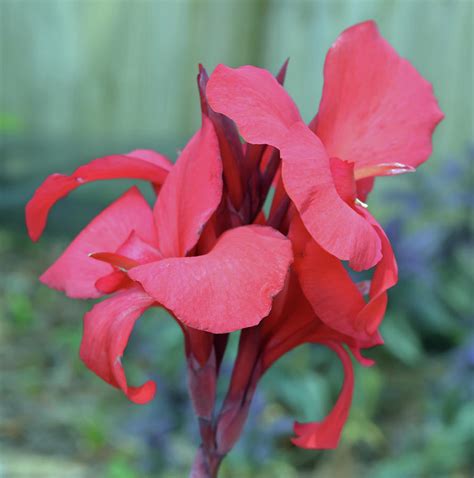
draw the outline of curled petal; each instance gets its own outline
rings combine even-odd
[[[344,31],[329,50],[324,67],[324,86],[315,131],[324,144],[330,155],[356,163],[356,169],[374,165],[402,162],[406,165],[414,167],[427,160],[432,150],[431,138],[435,127],[443,117],[433,93],[432,87],[407,60],[400,57],[389,43],[382,37],[373,21],[369,21],[354,26]]]
[[[140,289],[136,287],[122,292],[97,304],[84,317],[84,329],[80,352],[80,356],[85,365],[101,378],[113,386],[121,389],[130,400],[138,404],[143,404],[153,399],[157,388],[153,381],[149,381],[138,387],[132,387],[128,385],[121,361],[122,356],[135,323],[145,310],[153,304],[154,300]]]
[[[292,261],[291,243],[283,235],[268,227],[254,225],[232,229],[223,234],[210,252],[203,256],[167,259],[137,267],[129,271],[130,277],[142,284],[145,290],[161,304],[173,312],[178,319],[190,327],[215,333],[226,333],[258,324],[270,311],[273,297],[283,288],[288,269]]]
[[[216,209],[221,201],[223,184],[222,175],[222,164],[217,136],[211,121],[204,115],[201,129],[191,139],[182,152],[164,184],[156,202],[154,211],[157,227],[159,249],[165,257],[176,257],[185,256],[196,244],[205,225]]]
[[[375,265],[381,258],[381,245],[379,237],[370,224],[353,208],[343,200],[336,189],[333,176],[331,172],[330,161],[322,144],[317,137],[301,122],[294,125],[281,148],[283,181],[288,194],[295,204],[306,228],[317,243],[326,251],[342,260],[349,260],[352,268],[359,270],[367,269]]]
[[[344,382],[337,401],[332,410],[323,421],[316,422],[302,423],[296,422],[294,426],[294,432],[297,436],[291,440],[298,447],[309,449],[332,449],[337,447],[343,428],[348,416],[352,400],[354,385],[354,373],[351,358],[341,344],[329,341],[320,343],[330,348],[337,354],[342,363],[344,371]]]
[[[78,168],[71,175],[55,174],[51,175],[42,183],[26,206],[26,222],[29,235],[33,241],[38,240],[44,229],[50,209],[59,200],[83,184],[99,180],[126,178],[147,180],[157,185],[162,185],[172,165],[167,158],[151,150],[136,150],[126,155],[114,155],[96,159]]]
[[[241,134],[247,142],[255,144],[269,144],[278,148],[289,127],[297,121],[301,121],[301,117],[296,106],[293,101],[271,73],[265,70],[251,66],[245,66],[233,69],[221,64],[216,67],[209,80],[206,91],[209,103],[214,110],[231,118],[237,125]]]
[[[95,286],[97,280],[113,271],[112,266],[104,262],[96,260],[88,255],[97,251],[110,252],[115,252],[119,246],[123,244],[133,230],[149,242],[156,243],[156,239],[152,212],[149,206],[137,188],[132,188],[108,207],[87,225],[52,266],[43,273],[40,280],[49,287],[63,291],[71,298],[96,298],[102,294]]]

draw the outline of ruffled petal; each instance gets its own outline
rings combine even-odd
[[[269,144],[278,148],[289,127],[297,121],[301,121],[301,117],[296,106],[293,101],[271,73],[265,70],[251,66],[245,66],[233,69],[221,64],[216,67],[209,80],[206,91],[209,103],[214,110],[229,117],[237,124],[240,133],[247,142],[255,144]]]
[[[431,86],[408,61],[400,57],[389,43],[379,33],[376,25],[372,20],[350,27],[341,34],[327,54],[324,70],[324,86],[315,129],[317,136],[321,139],[330,155],[355,163],[357,168],[372,165],[399,163],[415,167],[428,159],[432,149],[432,136],[435,126],[443,119],[443,114],[439,108]]]
[[[371,225],[352,207],[341,198],[336,189],[330,166],[330,160],[321,142],[302,122],[295,124],[291,129],[285,142],[281,147],[283,181],[288,194],[295,204],[308,231],[317,243],[326,251],[342,260],[349,260],[352,268],[356,270],[363,270],[373,267],[381,258],[381,245],[379,237]]]
[[[173,312],[178,319],[190,327],[215,333],[225,333],[256,325],[270,312],[273,297],[283,288],[287,272],[292,261],[291,242],[278,232],[268,227],[254,225],[236,228],[228,231],[221,236],[213,249],[206,255],[194,257],[164,259],[158,262],[137,267],[129,271],[130,277],[143,285],[144,289],[162,305]]]
[[[159,186],[163,183],[172,165],[168,159],[160,154],[150,150],[137,150],[125,155],[114,155],[96,159],[87,164],[80,167],[70,175],[56,174],[51,175],[42,183],[26,206],[26,222],[29,235],[33,241],[38,240],[44,229],[50,209],[57,201],[82,185],[93,181],[109,179],[129,178],[147,180]]]
[[[80,356],[85,365],[101,378],[113,386],[121,389],[130,400],[138,404],[144,404],[153,399],[156,391],[156,385],[153,381],[149,381],[138,387],[132,387],[128,385],[121,361],[126,346],[135,323],[145,310],[153,304],[154,300],[138,287],[121,292],[97,304],[84,317],[84,328],[80,351]]]
[[[112,265],[90,258],[89,254],[96,252],[114,252],[129,237],[131,232],[134,231],[147,242],[156,243],[156,236],[151,209],[137,188],[132,188],[108,207],[87,225],[52,266],[43,273],[40,280],[49,287],[63,291],[70,297],[77,298],[98,298],[102,293],[94,286],[97,280],[113,271]]]
[[[206,223],[212,215],[221,201],[223,185],[222,174],[222,163],[220,155],[218,140],[213,126],[208,117],[204,116],[201,129],[196,133],[183,150],[162,188],[155,205],[154,214],[156,219],[159,249],[165,257],[178,257],[185,256],[196,244]]]
[[[309,449],[332,449],[337,447],[345,423],[348,417],[351,404],[354,386],[354,373],[351,358],[342,345],[336,342],[321,342],[321,343],[336,352],[343,366],[344,372],[344,382],[337,401],[332,410],[323,421],[316,422],[302,423],[296,422],[294,426],[294,432],[297,436],[291,440],[298,447]]]

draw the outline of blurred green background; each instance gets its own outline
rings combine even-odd
[[[316,347],[302,347],[283,359],[262,381],[243,440],[223,464],[222,477],[366,477],[373,478],[424,477],[470,477],[474,475],[474,351],[473,312],[474,270],[473,237],[474,176],[473,89],[473,2],[469,0],[292,1],[0,0],[0,401],[0,478],[84,478],[187,477],[199,436],[187,401],[181,333],[166,316],[147,315],[135,329],[124,362],[135,381],[151,376],[159,382],[156,401],[140,408],[86,370],[78,358],[82,315],[91,305],[71,300],[38,284],[37,277],[86,223],[130,184],[125,181],[88,185],[60,203],[52,213],[47,232],[38,246],[28,242],[23,223],[23,205],[45,176],[53,172],[69,172],[89,159],[139,148],[153,148],[172,157],[199,124],[199,105],[195,81],[199,61],[210,70],[220,61],[233,66],[250,63],[276,71],[287,57],[291,57],[286,86],[309,120],[316,110],[322,85],[322,68],[326,50],[345,27],[373,17],[384,35],[432,83],[446,118],[436,131],[433,158],[414,175],[379,180],[369,206],[390,234],[400,264],[400,284],[392,291],[389,310],[382,329],[387,345],[371,352],[378,364],[369,370],[358,367],[353,409],[338,450],[323,452],[298,450],[289,443],[293,417],[302,420],[321,418],[334,402],[342,379],[342,369],[330,353]],[[230,373],[229,360],[223,367],[224,376]]]

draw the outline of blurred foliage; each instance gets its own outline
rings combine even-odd
[[[432,82],[447,117],[435,134],[435,156],[414,175],[379,179],[368,205],[389,233],[399,262],[400,283],[390,294],[390,307],[382,330],[386,345],[367,353],[378,361],[372,369],[358,367],[353,408],[338,450],[314,453],[291,446],[292,419],[306,420],[324,417],[338,394],[343,370],[327,349],[306,346],[292,352],[267,373],[256,395],[244,437],[223,465],[222,478],[269,477],[465,478],[474,475],[474,342],[472,293],[474,289],[473,218],[474,194],[473,149],[465,147],[473,138],[472,110],[473,4],[469,0],[235,1],[130,1],[0,0],[0,53],[2,60],[0,83],[0,476],[8,478],[127,478],[160,476],[170,478],[186,476],[199,438],[187,397],[180,329],[163,313],[149,312],[140,321],[127,348],[125,365],[134,383],[148,376],[158,381],[158,396],[149,406],[135,406],[88,371],[78,359],[82,316],[91,304],[70,300],[38,284],[37,278],[85,223],[130,184],[124,181],[86,186],[55,208],[46,235],[38,246],[29,243],[24,232],[22,210],[25,201],[47,173],[70,170],[92,157],[148,146],[172,155],[197,124],[199,116],[194,79],[198,61],[211,68],[220,61],[234,65],[252,63],[276,70],[288,55],[291,59],[287,85],[308,119],[316,109],[325,50],[343,28],[367,18],[376,18],[386,38]],[[227,378],[238,338],[233,336],[223,370]]]

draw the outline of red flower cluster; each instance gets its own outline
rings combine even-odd
[[[47,286],[64,291],[70,297],[86,299],[109,295],[85,316],[80,357],[91,370],[139,404],[153,399],[156,385],[150,381],[138,387],[129,387],[120,361],[135,322],[146,309],[157,306],[167,308],[184,332],[191,398],[200,421],[204,452],[201,461],[207,466],[227,453],[239,437],[257,381],[278,358],[300,344],[311,342],[327,346],[336,353],[344,366],[345,382],[333,411],[321,422],[296,424],[294,444],[307,448],[335,448],[350,407],[354,380],[350,351],[363,366],[372,363],[361,355],[361,350],[383,342],[378,330],[387,305],[387,290],[397,282],[397,265],[386,234],[364,205],[376,177],[412,171],[430,156],[432,131],[443,117],[429,83],[381,37],[372,21],[345,30],[330,49],[324,66],[324,87],[319,111],[308,126],[282,86],[287,64],[275,78],[267,71],[251,66],[234,69],[219,64],[209,79],[202,67],[198,77],[203,123],[174,164],[158,153],[143,150],[97,159],[77,169],[71,176],[50,175],[27,205],[26,218],[31,239],[38,240],[54,202],[88,181],[116,178],[149,180],[158,196],[152,209],[135,187],[124,194],[92,221],[40,278]],[[238,354],[226,399],[219,414],[214,411],[216,381],[229,333],[242,329]],[[374,268],[371,282],[354,282],[342,260],[356,271]],[[262,208],[272,187],[275,191],[268,216]]]

